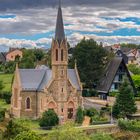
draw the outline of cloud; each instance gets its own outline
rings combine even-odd
[[[140,24],[132,20],[125,20],[126,18],[133,17],[140,20],[140,14],[139,10],[140,4],[138,0],[124,0],[126,1],[119,0],[113,1],[115,0],[100,0],[96,1],[90,0],[63,0],[63,10],[65,29],[68,40],[71,44],[73,46],[84,36],[93,38],[99,41],[110,44],[118,42],[127,42],[140,43],[139,41],[140,39],[138,35],[140,34]],[[28,47],[26,48],[35,47],[50,47],[51,40],[54,35],[56,19],[58,0],[1,0],[0,9],[0,49],[2,50],[3,48],[7,49],[10,47]],[[121,35],[121,30],[125,29],[126,32]],[[119,35],[114,33],[120,31]],[[13,15],[9,19],[8,15]],[[134,32],[133,33],[132,29],[137,31]]]

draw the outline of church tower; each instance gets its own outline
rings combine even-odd
[[[69,120],[75,120],[76,114],[78,107],[83,105],[82,92],[82,86],[76,65],[74,69],[68,69],[68,55],[67,40],[65,36],[64,29],[62,14],[61,4],[60,2],[58,9],[57,19],[56,24],[55,36],[53,40],[52,39],[51,52],[51,57],[52,69],[22,69],[16,70],[14,80],[12,87],[12,97],[11,114],[16,117],[38,118],[41,117],[42,113],[47,110],[52,109],[56,112],[59,118],[61,124]],[[17,93],[18,91],[18,97],[16,97]]]
[[[67,72],[68,58],[67,41],[65,37],[63,22],[62,12],[61,8],[61,4],[59,4],[58,12],[57,17],[56,28],[55,33],[55,37],[52,41],[52,46],[51,50],[52,50],[51,56],[52,60],[52,66],[53,78],[58,79],[67,79]]]

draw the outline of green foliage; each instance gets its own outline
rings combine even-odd
[[[60,126],[54,129],[49,133],[48,134],[47,138],[45,139],[48,140],[91,140],[87,137],[89,136],[87,136],[79,129],[75,128],[73,124],[68,123],[62,126]]]
[[[115,97],[120,93],[113,91],[109,93],[109,96],[114,97]]]
[[[0,108],[0,122],[4,120],[5,116],[5,109]]]
[[[4,89],[3,87],[2,92],[11,92],[11,86],[13,78],[13,74],[0,74],[0,79],[2,82],[4,86]]]
[[[12,139],[10,138],[15,138],[17,135],[24,131],[29,131],[29,129],[28,124],[25,124],[25,122],[21,120],[12,120],[8,123],[7,128],[7,129],[5,133],[5,138],[8,140]]]
[[[8,61],[10,62],[7,62],[4,64],[3,65],[4,68],[3,69],[4,71],[3,72],[7,74],[9,74],[14,73],[15,69],[16,63],[12,61]]]
[[[24,131],[22,132],[16,136],[13,140],[41,140],[41,136],[40,138],[36,133],[29,131]]]
[[[88,89],[84,89],[82,92],[82,96],[85,97],[98,97],[98,92],[96,90],[92,89],[86,90]]]
[[[140,67],[135,64],[130,64],[129,63],[128,68],[132,73],[136,75],[140,75]]]
[[[85,111],[85,115],[91,117],[96,116],[94,115],[99,115],[98,111],[94,108],[89,108],[91,109],[86,109]]]
[[[86,40],[85,38],[83,39],[82,39],[80,43],[77,44],[73,51],[74,51],[73,54],[72,58],[71,58],[69,63],[69,67],[74,67],[74,61],[77,60],[77,64],[80,76],[81,81],[85,83],[87,87],[93,88],[94,85],[93,84],[97,82],[99,80],[100,76],[102,73],[106,64],[107,63],[109,58],[108,55],[109,55],[107,51],[100,45],[96,44],[98,43],[92,39]]]
[[[5,100],[6,103],[9,104],[11,103],[11,96],[12,94],[8,92],[1,92],[0,94],[0,98]]]
[[[140,121],[132,120],[126,120],[120,119],[118,122],[118,127],[119,125],[120,129],[134,132],[140,132]]]
[[[132,78],[137,89],[140,91],[140,75],[133,75]]]
[[[35,58],[37,61],[41,61],[44,57],[45,54],[44,54],[43,50],[39,49],[34,49],[34,52]]]
[[[113,116],[117,118],[125,118],[127,115],[135,113],[137,110],[136,103],[135,105],[134,93],[132,92],[132,88],[128,82],[127,78],[126,80],[125,78],[124,81],[119,90],[119,93],[116,99],[116,101],[113,107]]]
[[[140,49],[140,45],[138,44],[126,43],[122,43],[121,46],[122,47],[134,49]]]
[[[3,81],[0,81],[0,94],[2,90],[4,88]]]
[[[104,134],[100,133],[96,133],[98,134],[92,134],[90,137],[91,140],[114,140],[110,135],[106,134],[102,133]]]
[[[48,128],[54,126],[58,125],[59,121],[59,119],[57,115],[54,110],[47,110],[49,111],[45,111],[43,114],[41,119],[40,120],[39,124],[42,128],[43,127],[47,128],[48,126]]]
[[[82,124],[82,123],[84,119],[84,113],[82,108],[80,107],[78,107],[76,115],[76,123],[81,124]]]

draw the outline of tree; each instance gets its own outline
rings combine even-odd
[[[132,78],[137,89],[140,91],[140,75],[133,75]]]
[[[36,57],[34,53],[34,50],[33,49],[25,50],[27,49],[23,50],[23,57],[20,62],[19,65],[20,68],[28,68],[26,69],[30,68],[34,68],[35,66],[36,61]]]
[[[97,83],[103,71],[105,66],[108,61],[108,54],[109,54],[102,46],[97,44],[97,42],[92,39],[86,40],[85,38],[83,39],[82,39],[80,43],[77,44],[73,51],[73,55],[71,59],[70,57],[69,64],[69,66],[70,68],[74,67],[74,63],[76,59],[77,63],[77,64],[80,76],[81,81],[86,83],[87,86],[93,88],[94,83]]]
[[[86,135],[86,133],[85,135],[81,129],[79,129],[75,128],[73,124],[69,123],[66,124],[62,126],[60,126],[54,129],[49,133],[48,132],[47,140],[89,140],[89,139]]]
[[[77,110],[76,117],[76,123],[81,124],[83,122],[84,118],[84,113],[82,108],[80,106]]]
[[[39,49],[34,49],[34,54],[37,61],[41,61],[44,57],[44,53],[43,50]]]
[[[41,140],[41,137],[40,137],[35,133],[31,131],[24,131],[22,132],[16,136],[13,140]]]
[[[140,75],[140,67],[135,64],[130,64],[129,63],[128,68],[132,73],[136,75]]]
[[[40,120],[39,125],[42,127],[50,127],[58,125],[59,121],[59,119],[57,115],[54,110],[47,110],[49,111],[45,111],[43,114],[41,119]]]
[[[6,140],[12,140],[10,139],[14,138],[19,134],[24,131],[29,131],[30,130],[28,124],[25,123],[24,120],[10,120],[7,126],[7,128],[5,132],[4,136]]]
[[[128,82],[127,78],[126,80],[125,78],[124,81],[119,90],[119,93],[116,99],[116,101],[113,107],[113,116],[117,118],[123,118],[127,117],[127,115],[135,113],[137,110],[136,104],[135,103],[134,94],[132,90],[132,88]]]

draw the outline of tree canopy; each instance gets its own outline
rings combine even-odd
[[[54,111],[55,110],[47,110],[49,111],[45,111],[43,114],[41,119],[40,120],[39,126],[40,125],[42,127],[50,127],[58,125],[59,121],[59,119],[57,115]]]
[[[134,95],[134,94],[132,90],[132,88],[129,83],[127,79],[124,79],[124,81],[119,90],[119,93],[116,99],[116,101],[113,107],[113,116],[117,118],[123,118],[128,117],[126,116],[134,113],[138,110],[137,109],[135,102]]]
[[[132,73],[136,75],[140,75],[140,67],[134,64],[130,64],[129,63],[128,68]]]
[[[73,51],[72,59],[71,57],[69,61],[69,66],[70,68],[74,67],[74,64],[75,60],[76,60],[80,77],[81,81],[85,83],[88,87],[92,87],[93,85],[93,84],[97,83],[109,59],[109,53],[101,45],[98,45],[98,43],[92,39],[87,39],[87,41],[84,37],[84,39],[82,39],[80,43],[77,44]]]

